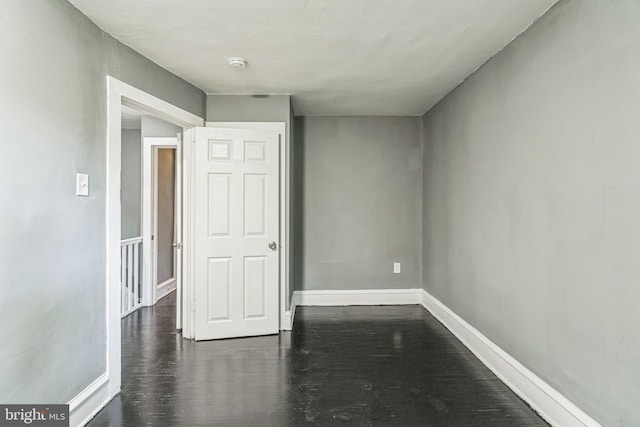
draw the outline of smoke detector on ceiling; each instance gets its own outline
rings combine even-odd
[[[228,59],[229,66],[235,69],[245,69],[247,65],[246,61],[242,58],[238,57],[232,57]]]

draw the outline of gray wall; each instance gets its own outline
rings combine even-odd
[[[5,0],[0,18],[0,49],[8,65],[0,68],[0,127],[3,131],[3,144],[0,159],[0,193],[6,202],[0,211],[0,274],[2,278],[0,308],[4,321],[0,335],[0,401],[6,403],[42,402],[61,403],[69,401],[105,371],[105,233],[106,75],[110,74],[200,116],[204,113],[205,96],[201,91],[176,77],[108,36],[65,1],[35,0]],[[90,174],[90,197],[75,197],[75,176],[77,172]]]
[[[420,201],[421,167],[420,117],[304,117],[296,120],[296,145],[298,174],[302,174],[303,188],[296,187],[295,195],[303,198],[302,206],[298,208],[299,220],[294,229],[298,237],[296,247],[296,289],[312,290],[323,289],[348,289],[412,288],[420,287],[421,205]],[[402,262],[402,274],[393,274],[393,261]]]
[[[424,200],[423,215],[424,283],[426,289],[603,425],[640,425],[640,311],[637,306],[640,299],[640,119],[640,2],[633,0],[564,0],[424,116]]]
[[[289,121],[290,103],[290,96],[286,95],[208,95],[206,102],[207,107],[206,114],[206,121],[254,122]]]
[[[141,133],[143,138],[148,137],[171,137],[175,138],[178,133],[182,134],[183,128],[164,121],[155,117],[143,115],[141,118]]]
[[[290,281],[291,285],[289,301],[294,291],[303,289],[304,269],[304,249],[305,237],[304,233],[305,215],[304,207],[305,171],[304,128],[305,117],[295,117],[293,123],[293,127],[291,151],[291,181],[292,183],[290,191],[291,205],[291,220],[290,224],[291,230],[291,257],[290,261],[291,273]]]
[[[138,129],[122,129],[121,176],[121,238],[125,239],[142,236],[141,223],[141,201],[142,193],[141,189],[142,185],[141,180],[142,159],[141,144],[141,131]]]

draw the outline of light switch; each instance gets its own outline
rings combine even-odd
[[[395,262],[393,268],[393,273],[397,273],[395,274],[401,273],[401,263],[397,262]]]
[[[89,176],[88,174],[84,174],[79,173],[77,174],[76,187],[76,195],[79,196],[89,196]]]

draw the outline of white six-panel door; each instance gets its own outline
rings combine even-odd
[[[279,217],[279,134],[271,131],[211,128],[196,128],[194,178],[194,242],[195,340],[201,340],[271,334],[278,333],[279,259],[278,253]]]

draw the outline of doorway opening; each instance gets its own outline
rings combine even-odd
[[[154,179],[153,192],[154,198],[152,218],[155,241],[153,255],[155,259],[154,266],[155,279],[151,285],[155,287],[156,301],[176,290],[176,280],[175,269],[176,265],[175,212],[175,148],[155,148],[154,153]]]
[[[120,263],[121,317],[125,317],[143,306],[155,305],[159,299],[176,290],[179,281],[177,275],[179,243],[177,218],[179,209],[177,185],[177,150],[183,129],[123,104],[121,119],[121,190],[120,194],[121,210],[121,258]]]
[[[121,323],[123,294],[121,284],[123,273],[122,251],[123,219],[121,204],[123,153],[123,131],[122,127],[123,113],[123,106],[128,107],[145,115],[178,127],[180,131],[204,125],[203,119],[112,77],[107,75],[107,148],[106,235],[106,315],[107,319],[106,332],[106,372],[86,392],[92,393],[104,390],[109,400],[121,390]],[[132,277],[131,287],[132,301],[136,302],[135,290],[138,289],[138,299],[142,302],[145,294],[139,283],[135,286],[135,266],[124,269],[126,278]],[[177,139],[174,156],[174,175],[180,177],[181,143],[175,132],[173,136]],[[180,264],[181,256],[179,252],[175,259],[178,265],[173,267],[177,298],[180,293]],[[180,209],[176,209],[178,214],[174,216],[174,227],[173,234],[178,237],[174,242],[179,243],[182,227]],[[126,262],[135,260],[136,249],[132,249],[130,256],[127,250]],[[175,202],[179,205],[181,201],[179,191],[174,191]],[[138,255],[144,255],[146,249],[138,247]]]
[[[121,258],[120,279],[121,301],[121,318],[131,314],[142,306],[143,296],[142,276],[143,268],[142,257],[143,251],[141,229],[141,153],[140,149],[141,133],[141,113],[133,108],[122,106],[121,113],[121,172],[120,176],[121,188],[120,200],[121,208],[121,235],[120,248]]]
[[[108,392],[107,400],[116,395],[121,388],[121,292],[120,288],[121,268],[122,213],[120,204],[121,198],[122,134],[121,123],[123,105],[181,128],[184,132],[184,140],[189,149],[184,151],[179,137],[176,144],[174,162],[175,168],[174,173],[177,178],[184,177],[184,202],[180,191],[183,184],[176,184],[174,196],[177,204],[182,207],[175,211],[174,243],[178,252],[176,265],[173,272],[176,280],[176,325],[179,330],[184,316],[183,338],[193,338],[193,315],[192,310],[195,306],[193,283],[193,252],[191,248],[194,236],[190,207],[194,201],[193,184],[194,164],[191,157],[196,146],[193,128],[204,126],[204,120],[196,116],[118,80],[107,76],[108,117],[107,139],[106,244],[106,266],[107,322],[106,371],[86,392]],[[280,193],[278,197],[280,208],[280,247],[285,255],[288,250],[289,206],[289,139],[284,137],[286,131],[284,123],[274,124],[247,124],[261,129],[277,127],[279,138],[278,148],[280,168],[279,183]],[[288,284],[288,255],[280,256],[278,264],[283,273],[280,277],[280,301],[279,307],[280,329],[289,329],[291,316],[287,306],[290,288]],[[262,151],[256,141],[245,141],[245,160],[260,162]],[[256,256],[247,267],[253,272],[260,272],[260,256]],[[276,238],[268,243],[269,250],[278,250]],[[252,178],[256,182],[255,188],[260,189],[259,173],[253,173]],[[207,142],[207,147],[218,148],[219,141]],[[184,298],[181,284],[183,277],[185,281]],[[246,303],[252,307],[259,307],[250,300]],[[259,274],[252,283],[261,283]],[[184,300],[184,315],[180,312],[183,305]],[[183,272],[181,262],[186,264]],[[184,252],[182,246],[184,233]],[[183,224],[182,217],[188,222]]]
[[[142,198],[142,228],[143,246],[149,248],[144,257],[145,273],[144,286],[148,294],[144,305],[154,305],[160,299],[177,289],[180,279],[178,272],[180,263],[179,256],[181,246],[179,229],[183,225],[179,222],[180,214],[181,185],[178,171],[178,150],[181,139],[181,132],[172,137],[143,137],[142,150],[143,163]],[[176,315],[176,328],[180,330],[181,324]]]

